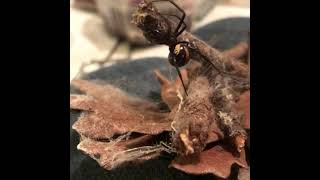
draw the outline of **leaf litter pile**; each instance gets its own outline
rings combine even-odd
[[[170,154],[174,158],[169,166],[191,174],[212,174],[221,179],[228,179],[236,167],[237,179],[249,179],[249,159],[250,107],[249,46],[247,42],[241,42],[231,49],[221,52],[208,45],[188,32],[184,32],[178,37],[178,41],[186,41],[191,44],[190,55],[191,61],[186,68],[181,70],[182,79],[187,88],[188,95],[185,94],[182,84],[179,78],[173,81],[168,80],[159,70],[155,70],[154,74],[161,86],[161,100],[167,105],[165,109],[155,102],[135,97],[111,85],[100,85],[92,81],[76,79],[71,84],[85,94],[70,94],[70,108],[83,112],[72,128],[80,134],[81,138],[77,148],[96,160],[100,166],[108,170],[131,163],[141,163],[147,160],[166,154]],[[142,30],[145,37],[151,42],[157,44],[169,44],[165,37],[172,22],[165,22],[155,7],[147,1],[143,1],[133,16],[133,23]]]

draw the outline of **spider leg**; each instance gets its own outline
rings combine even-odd
[[[165,16],[159,13],[160,17],[164,19],[162,20],[164,20],[168,27],[168,29],[167,34],[170,35],[171,35],[171,26],[168,19],[165,17],[163,17]]]
[[[210,63],[215,70],[220,74],[224,73],[217,67],[215,67],[217,66],[210,61],[210,60],[205,57],[206,56],[201,55],[201,56],[206,62]]]
[[[182,84],[185,92],[187,96],[188,96],[186,88],[184,83],[182,77],[181,73],[178,67],[176,65],[175,67],[176,69]]]
[[[187,27],[186,23],[183,21],[182,20],[182,24],[183,26],[181,30],[174,35],[177,37],[187,28]],[[166,14],[161,14],[163,15],[175,17],[181,21],[180,17],[176,16],[178,15]]]
[[[186,41],[179,41],[175,43],[175,45],[178,44],[185,44],[189,47],[188,45],[190,45],[190,42]],[[192,47],[192,49],[193,49],[193,48]]]
[[[210,60],[203,56],[202,56],[205,61],[211,64],[211,66],[215,69],[220,73],[222,73],[222,72],[218,67],[217,69],[216,65],[213,64]],[[186,44],[189,48],[194,49],[196,49],[189,46],[190,44],[190,42],[186,41],[178,41],[180,42],[176,42],[175,45],[178,44]]]
[[[116,43],[114,45],[111,49],[108,54],[105,59],[101,61],[97,60],[91,60],[90,62],[84,63],[81,64],[78,74],[77,73],[76,77],[81,77],[84,73],[85,75],[85,73],[84,69],[89,65],[93,64],[97,64],[101,67],[102,66],[109,61],[114,53],[115,53],[119,46],[123,41],[119,39],[117,39]]]
[[[174,1],[170,0],[152,0],[154,1],[150,1],[152,2],[150,3],[162,1],[166,1],[169,2],[177,8],[182,14],[182,16],[179,23],[174,32],[175,35],[176,33],[177,35],[178,31],[183,23],[185,18],[186,14],[183,9],[180,8]],[[181,32],[180,33],[181,35]]]
[[[177,38],[187,27],[185,23],[183,21],[184,26],[185,25],[176,35]]]
[[[116,51],[120,45],[123,41],[121,39],[117,39],[116,43],[114,45],[111,49],[108,54],[104,59],[105,60],[100,61],[94,60],[91,61],[90,64],[95,63],[96,63],[101,66],[108,62],[111,58],[112,56]]]

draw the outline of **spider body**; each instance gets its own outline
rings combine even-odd
[[[185,65],[189,62],[190,58],[189,55],[189,51],[187,46],[181,43],[179,43],[175,45],[170,47],[169,48],[170,51],[168,59],[170,64],[173,66],[181,67]]]

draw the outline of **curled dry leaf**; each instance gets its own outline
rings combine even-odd
[[[203,151],[199,156],[189,157],[181,157],[177,158],[172,162],[171,166],[175,168],[183,171],[188,173],[197,174],[206,174],[211,173],[217,176],[223,178],[228,178],[231,172],[231,167],[233,164],[237,164],[241,167],[247,168],[248,167],[247,163],[245,159],[245,153],[243,152],[240,153],[240,157],[236,157],[231,153],[219,145],[217,145],[212,148],[208,150]]]
[[[180,103],[181,99],[179,98],[179,94],[183,94],[184,92],[182,84],[178,76],[174,82],[168,80],[159,70],[155,70],[154,73],[161,86],[161,97],[163,101],[167,104],[170,109],[172,109],[177,105]],[[188,75],[186,70],[182,68],[181,72],[182,78],[185,84],[188,84]]]
[[[107,86],[98,85],[89,81],[81,80],[75,80],[71,83],[81,90],[87,93],[87,95],[70,95],[70,103],[71,109],[79,109],[84,111],[80,118],[72,127],[81,135],[94,139],[107,139],[119,134],[123,134],[129,132],[136,132],[146,134],[158,134],[164,131],[170,131],[170,127],[171,121],[168,117],[168,113],[163,113],[159,112],[156,105],[150,102],[129,96],[121,90],[109,85]]]

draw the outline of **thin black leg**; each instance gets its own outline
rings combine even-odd
[[[189,45],[191,43],[187,41],[179,41],[175,43],[175,45],[178,44],[184,44]]]
[[[185,92],[187,96],[188,96],[186,88],[184,83],[182,77],[181,73],[178,67],[176,65],[175,67],[176,69],[178,74],[183,86]]]
[[[186,23],[183,21],[182,20],[182,25],[183,25],[182,29],[176,34],[175,35],[177,38],[187,27]],[[181,21],[180,17],[176,16],[178,15],[166,14],[161,14],[163,15],[175,17]]]
[[[176,35],[177,38],[187,27],[186,24]],[[184,21],[183,23],[185,24]]]
[[[176,33],[177,35],[178,31],[183,23],[186,15],[183,9],[180,8],[176,3],[171,0],[154,0],[152,1],[151,2],[151,3],[155,2],[164,1],[170,2],[172,4],[182,13],[182,16],[179,23],[174,32],[175,35]]]

